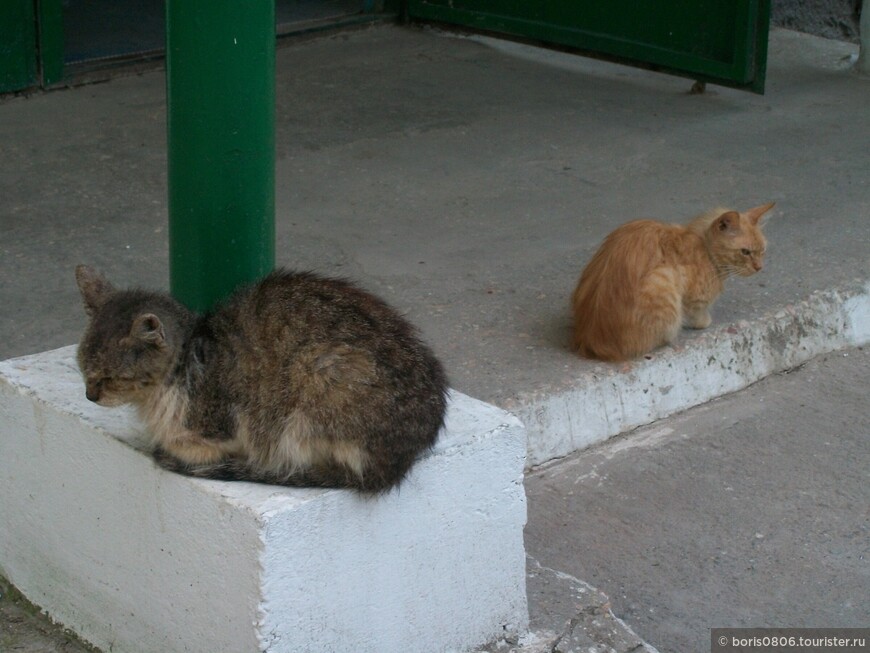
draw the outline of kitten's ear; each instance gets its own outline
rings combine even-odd
[[[750,209],[746,213],[747,217],[753,225],[758,226],[763,216],[771,209],[775,206],[775,201],[767,204]]]
[[[714,223],[714,228],[720,232],[727,232],[734,233],[739,231],[739,227],[740,215],[735,211],[728,211],[719,216]]]
[[[101,274],[91,267],[84,265],[78,265],[75,270],[75,277],[82,296],[86,312],[91,315],[104,304],[109,295],[115,290],[111,283]]]
[[[162,346],[165,341],[165,333],[164,328],[159,318],[155,315],[151,313],[145,313],[136,317],[131,328],[130,335],[131,337],[156,346]]]

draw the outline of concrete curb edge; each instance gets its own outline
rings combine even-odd
[[[649,359],[622,365],[601,364],[570,382],[567,389],[551,392],[545,390],[520,396],[504,405],[526,424],[529,439],[527,465],[533,467],[565,456],[614,436],[746,387],[771,374],[795,367],[818,355],[846,347],[870,343],[870,280],[840,288],[815,292],[806,299],[750,321],[742,321],[705,332],[683,344],[655,352]]]

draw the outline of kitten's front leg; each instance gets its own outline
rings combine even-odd
[[[693,303],[684,305],[684,309],[683,322],[686,327],[694,329],[706,329],[712,322],[712,318],[709,312],[709,304],[703,303]]]

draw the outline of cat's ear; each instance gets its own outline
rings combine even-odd
[[[78,265],[75,270],[75,277],[82,296],[86,312],[92,316],[105,302],[109,296],[115,290],[111,283],[101,274],[91,267],[84,265]]]
[[[735,233],[739,231],[740,227],[740,215],[735,211],[727,211],[714,220],[713,226],[717,231],[725,233]]]
[[[775,206],[775,201],[767,204],[750,209],[746,213],[747,217],[752,224],[756,226],[760,224],[762,217],[771,209]]]
[[[136,317],[133,322],[130,333],[130,337],[157,346],[162,346],[165,342],[165,332],[162,323],[158,317],[151,313],[145,313]]]

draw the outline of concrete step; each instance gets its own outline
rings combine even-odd
[[[455,392],[451,394],[446,426],[434,450],[417,464],[401,487],[383,496],[369,499],[348,491],[292,488],[198,480],[163,471],[141,449],[141,429],[126,409],[104,409],[86,401],[72,347],[0,362],[0,569],[11,582],[52,617],[105,651],[140,653],[179,651],[210,653],[345,651],[378,653],[468,650],[493,639],[524,633],[528,625],[523,538],[526,510],[523,477],[526,443],[522,424],[507,412]]]
[[[600,364],[576,377],[526,393],[504,403],[504,407],[519,417],[529,432],[528,466],[538,465],[586,448],[611,437],[743,388],[771,374],[795,367],[820,354],[845,347],[862,345],[870,341],[870,281],[858,281],[848,286],[814,293],[803,301],[779,308],[755,319],[717,326],[696,334],[676,347],[658,349],[646,358],[621,365]]]
[[[572,575],[543,566],[533,556],[527,556],[527,588],[530,607],[530,631],[517,639],[502,639],[481,648],[477,653],[659,653],[656,649],[637,635],[631,627],[614,615],[609,598],[599,590]]]

